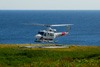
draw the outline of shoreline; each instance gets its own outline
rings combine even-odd
[[[77,45],[60,45],[54,44],[56,45],[52,44],[54,45],[50,44],[0,44],[0,48],[13,48],[26,49],[39,50],[59,50],[64,51],[62,50],[66,51],[69,50],[67,51],[72,50],[84,50],[89,48],[90,49],[99,48],[100,50],[100,46],[91,46]]]
[[[68,45],[69,46],[74,46],[72,45],[77,46],[97,46],[95,45],[79,45],[69,44],[71,45],[67,44],[63,45],[64,44],[32,44],[28,43],[24,44],[4,44],[0,43],[0,45],[25,45],[38,46],[64,46]],[[100,47],[99,45],[98,47]]]

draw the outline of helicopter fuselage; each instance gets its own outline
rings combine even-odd
[[[62,35],[67,35],[69,33],[63,32],[56,33],[51,31],[47,31],[43,30],[44,31],[39,31],[37,35],[35,37],[36,39],[41,40],[52,40],[57,37],[64,36]]]
[[[39,31],[37,35],[35,37],[35,41],[33,42],[43,42],[41,41],[48,43],[56,43],[58,41],[53,41],[53,38],[54,40],[57,36],[58,37],[65,35],[68,35],[70,29],[69,25],[74,25],[72,24],[61,24],[51,25],[37,24],[27,24],[30,25],[34,25],[41,26],[45,26],[46,28],[46,30]],[[63,26],[67,27],[67,31],[65,32],[56,32],[56,29],[54,29],[50,28],[55,26]]]

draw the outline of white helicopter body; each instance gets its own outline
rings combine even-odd
[[[70,29],[69,25],[74,25],[72,24],[60,24],[54,25],[50,25],[36,24],[29,24],[27,25],[32,25],[45,26],[47,27],[47,30],[43,30],[39,31],[37,35],[35,37],[36,41],[35,39],[35,42],[42,42],[51,43],[55,43],[59,41],[53,41],[53,38],[54,40],[57,36],[58,37],[65,35],[68,35]],[[66,26],[68,28],[66,32],[56,32],[56,29],[52,29],[51,26]]]
[[[39,31],[37,35],[35,37],[36,39],[40,39],[41,41],[41,39],[48,40],[52,40],[56,38],[57,37],[63,36],[64,35],[68,35],[68,32],[60,32],[58,33],[49,31],[43,30],[44,31]]]

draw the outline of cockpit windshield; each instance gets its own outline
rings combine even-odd
[[[45,33],[43,32],[39,32],[37,33],[43,35]]]

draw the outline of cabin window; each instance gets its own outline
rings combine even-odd
[[[49,33],[48,34],[49,36]]]
[[[43,35],[45,33],[43,32],[39,32],[37,33]]]
[[[54,33],[50,33],[50,36],[54,36]]]

